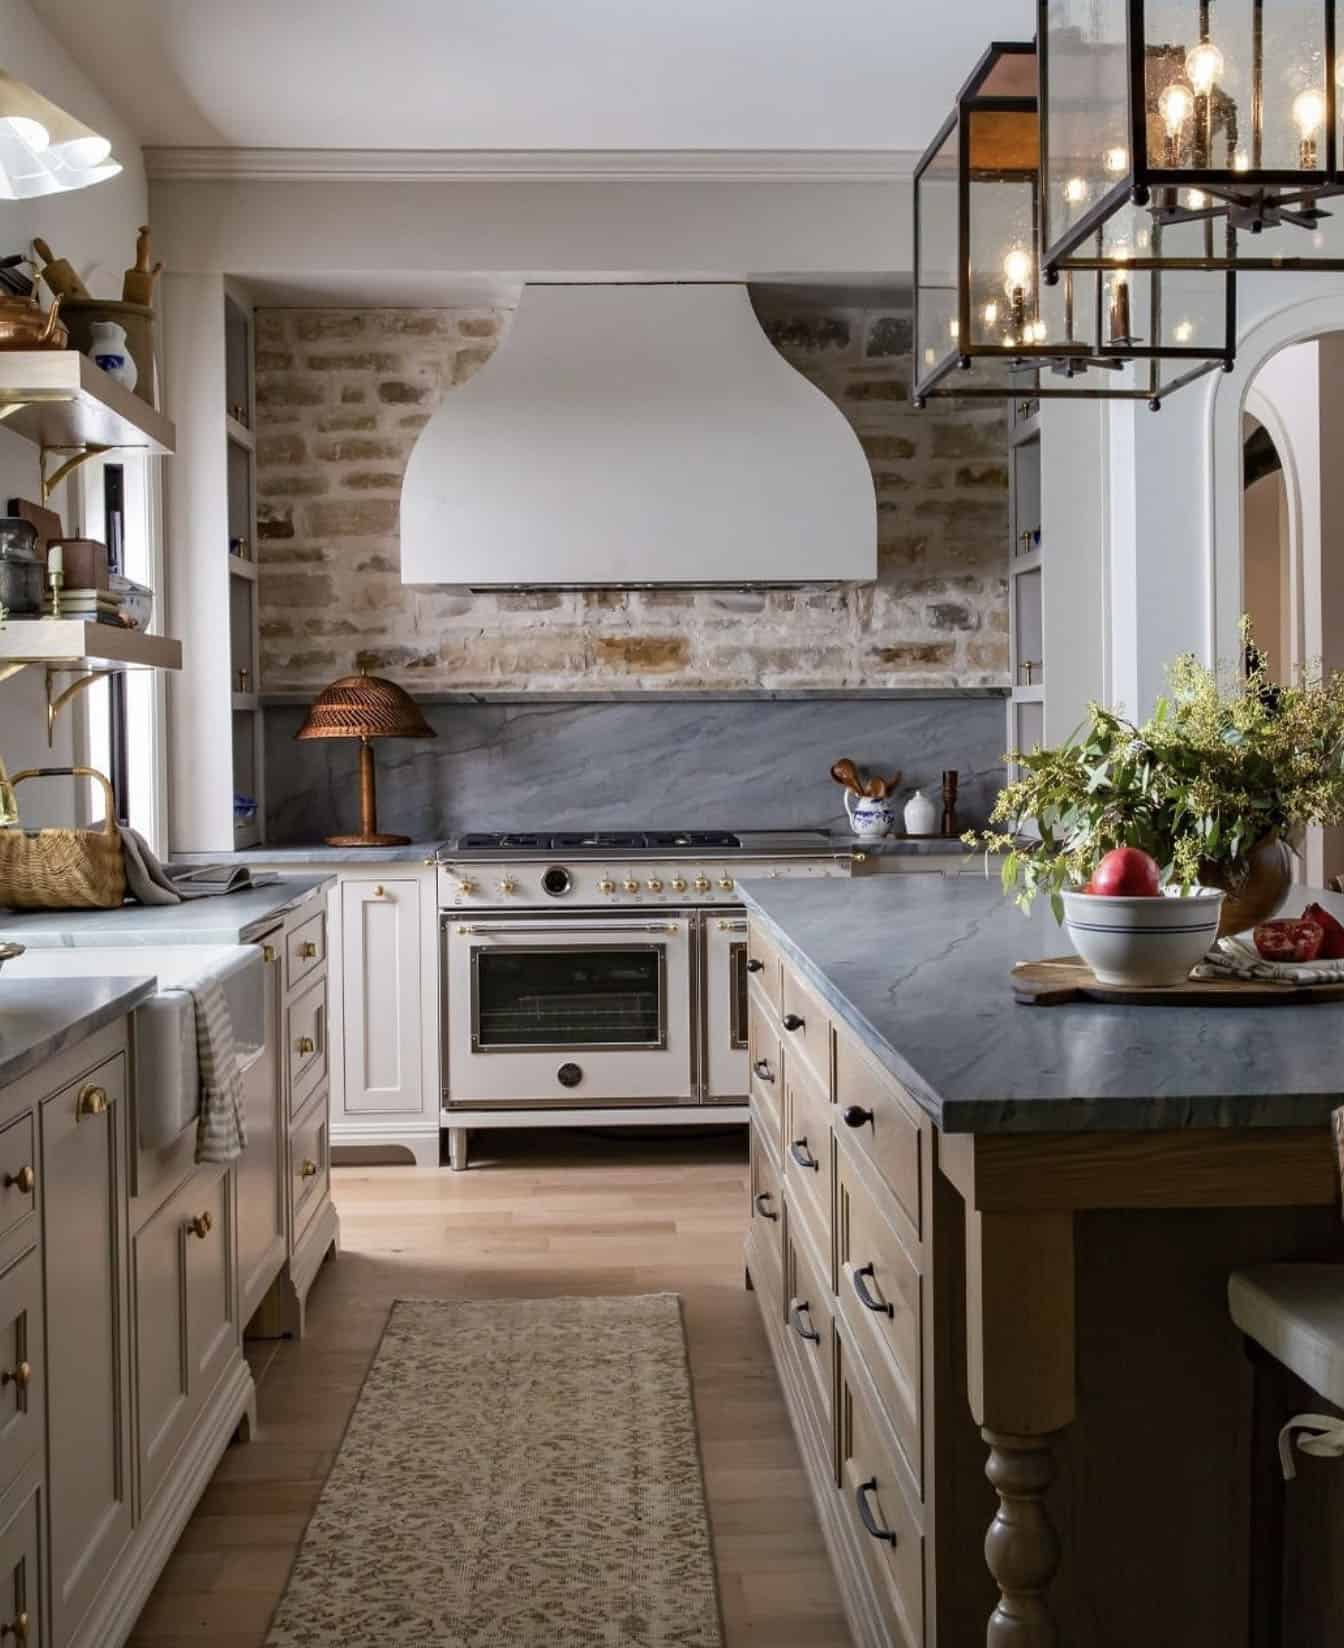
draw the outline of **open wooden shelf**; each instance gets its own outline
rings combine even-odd
[[[65,350],[0,351],[0,425],[48,449],[78,449],[94,446],[145,450],[157,454],[171,454],[175,447],[175,430],[172,422],[77,351]]]
[[[134,667],[179,670],[182,664],[182,649],[179,641],[143,631],[76,619],[13,619],[0,626],[0,667],[11,664],[42,664],[61,669],[114,669]]]

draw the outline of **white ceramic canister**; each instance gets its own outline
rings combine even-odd
[[[904,824],[906,834],[912,836],[930,836],[938,832],[939,816],[937,806],[918,788],[906,803],[904,809]]]

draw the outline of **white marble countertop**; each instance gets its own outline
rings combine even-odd
[[[283,877],[269,885],[242,892],[192,900],[173,905],[147,907],[128,903],[115,910],[28,912],[0,911],[0,942],[13,941],[29,947],[145,946],[248,943],[263,934],[288,912],[311,900],[316,905],[331,876]]]
[[[66,1049],[76,1045],[101,1028],[120,1019],[152,995],[156,987],[154,978],[65,979],[55,991],[49,979],[6,979],[0,975],[0,1087],[13,1082]]]

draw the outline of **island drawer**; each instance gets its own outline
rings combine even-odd
[[[809,1076],[790,1061],[785,1074],[784,1182],[792,1205],[809,1225],[814,1246],[819,1254],[831,1255],[833,1147],[831,1135],[829,1102],[817,1089]]]
[[[835,1088],[838,1136],[865,1155],[879,1173],[909,1221],[916,1239],[922,1236],[921,1175],[922,1126],[920,1114],[890,1075],[879,1070],[849,1031],[837,1023],[835,1033]]]
[[[749,1231],[750,1253],[757,1261],[752,1277],[758,1287],[769,1292],[773,1309],[779,1306],[783,1292],[783,1205],[777,1151],[765,1138],[756,1124],[749,1128],[750,1169],[750,1216]]]
[[[833,1297],[829,1284],[808,1249],[806,1234],[795,1221],[785,1224],[785,1328],[787,1341],[800,1372],[822,1435],[833,1436],[835,1355],[834,1338]]]
[[[922,1488],[922,1288],[920,1271],[891,1224],[885,1219],[872,1192],[843,1154],[837,1151],[835,1205],[838,1308],[852,1347],[860,1354],[916,1483]]]
[[[298,1247],[308,1226],[327,1198],[329,1191],[328,1107],[326,1091],[323,1087],[305,1115],[292,1128],[290,1138],[290,1193],[292,1248]]]
[[[324,910],[320,910],[293,928],[285,936],[286,962],[286,990],[291,991],[326,960],[326,927]]]
[[[0,1617],[5,1623],[2,1640],[31,1648],[42,1648],[47,1641],[44,1620],[41,1523],[45,1495],[41,1483],[24,1478],[0,1504]]]
[[[35,1247],[0,1276],[0,1368],[5,1376],[0,1391],[0,1491],[11,1485],[26,1461],[42,1448],[45,1426],[45,1371],[41,1260]]]
[[[800,1057],[806,1063],[828,1099],[832,1093],[831,1037],[830,1019],[819,998],[789,967],[784,968],[782,1024],[785,1058],[791,1062]]]
[[[748,1005],[748,1048],[750,1071],[750,1091],[753,1103],[767,1137],[773,1144],[778,1158],[782,1125],[783,1093],[783,1075],[780,1042],[770,1015],[753,992]]]
[[[915,1648],[924,1642],[924,1541],[918,1517],[907,1495],[901,1469],[850,1361],[850,1348],[842,1332],[838,1336],[838,1440],[840,1493],[847,1526],[868,1574],[880,1612],[888,1625],[885,1639],[895,1648]]]
[[[325,973],[288,1007],[286,1014],[291,1118],[297,1116],[313,1091],[325,1078],[328,1058],[327,1041],[326,980]]]
[[[0,1237],[6,1236],[28,1215],[33,1212],[35,1204],[35,1183],[34,1127],[32,1113],[28,1112],[0,1131]]]
[[[750,918],[748,927],[747,968],[750,985],[763,996],[777,1015],[782,1011],[782,967],[778,951],[762,934],[757,921]]]

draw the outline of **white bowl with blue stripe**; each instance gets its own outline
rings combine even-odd
[[[1160,896],[1110,896],[1069,889],[1063,892],[1066,930],[1077,952],[1101,984],[1119,986],[1159,988],[1180,985],[1216,941],[1224,893],[1216,889],[1197,888],[1182,896],[1176,889]]]

